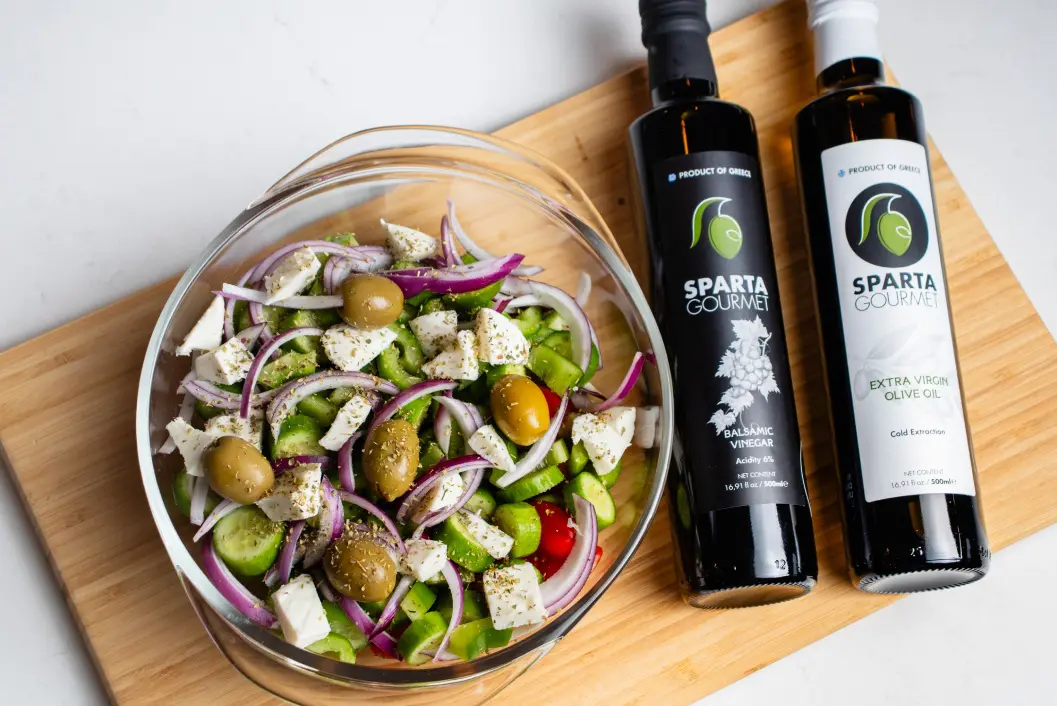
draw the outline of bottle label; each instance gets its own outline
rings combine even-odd
[[[654,166],[654,247],[658,249],[655,296],[663,299],[663,323],[675,380],[676,449],[674,461],[691,484],[693,506],[700,512],[764,503],[807,505],[799,435],[762,180],[757,160],[739,152],[715,151],[673,157]]]
[[[956,361],[926,150],[922,145],[904,140],[878,139],[850,143],[824,150],[822,163],[851,393],[866,502],[902,496],[936,493],[975,495],[973,468]]]

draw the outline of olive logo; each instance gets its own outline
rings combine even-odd
[[[888,193],[883,193],[870,198],[863,208],[861,226],[860,246],[869,237],[871,218],[874,208],[882,202],[886,202],[884,211],[877,220],[877,233],[883,247],[896,256],[902,256],[908,249],[912,241],[912,229],[909,220],[901,213],[893,209],[892,203],[902,197],[898,194]]]
[[[704,221],[706,213],[711,209],[712,213],[707,228],[709,242],[715,252],[726,259],[733,259],[740,251],[743,240],[741,228],[737,221],[731,216],[722,213],[722,206],[732,199],[721,197],[709,197],[700,202],[694,212],[692,220],[692,237],[691,248],[695,247],[700,240],[704,229]]]
[[[920,204],[911,192],[896,183],[881,183],[864,189],[850,204],[846,218],[846,234],[849,245],[858,257],[874,265],[891,268],[905,267],[917,262],[924,256],[928,248],[929,235],[924,213]]]

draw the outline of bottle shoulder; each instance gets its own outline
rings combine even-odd
[[[633,129],[640,129],[647,126],[651,123],[664,122],[673,119],[710,120],[753,120],[751,113],[745,108],[735,103],[717,98],[706,98],[698,100],[684,100],[661,103],[637,118],[632,124]]]
[[[900,88],[886,85],[867,85],[836,90],[818,97],[799,111],[793,123],[794,144],[802,151],[810,152],[853,141],[876,139],[898,139],[918,142],[923,145],[927,143],[922,106],[914,95]]]
[[[906,107],[911,107],[920,110],[920,103],[914,95],[901,88],[883,84],[850,87],[828,92],[807,103],[798,113],[795,120],[799,123],[818,115],[829,113],[845,113],[850,110],[890,111]]]
[[[660,104],[634,121],[629,129],[633,145],[638,152],[652,160],[686,154],[718,150],[728,150],[754,155],[758,152],[755,124],[748,110],[737,104],[717,99],[694,100]]]

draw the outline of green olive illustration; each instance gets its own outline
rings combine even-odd
[[[903,255],[908,249],[911,243],[911,226],[909,220],[902,214],[896,211],[889,210],[878,219],[878,232],[881,243],[888,251],[897,256]]]
[[[732,216],[720,214],[710,220],[708,228],[709,240],[715,251],[724,258],[731,259],[735,257],[740,250],[743,240],[740,226]]]

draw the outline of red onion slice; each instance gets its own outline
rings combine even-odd
[[[513,299],[499,293],[493,300],[493,308],[499,313],[504,313],[512,300]]]
[[[278,622],[274,614],[263,606],[264,601],[258,598],[242,585],[234,576],[228,568],[216,555],[211,536],[209,540],[203,544],[202,554],[203,566],[205,572],[219,592],[241,613],[250,620],[267,629],[272,629],[278,627]]]
[[[260,348],[250,367],[243,385],[243,389],[240,404],[240,417],[245,419],[249,417],[252,396],[259,376],[262,369],[269,360],[274,352],[278,350],[280,346],[289,341],[300,336],[323,336],[323,329],[311,327],[303,327],[289,330],[272,338]]]
[[[346,490],[350,492],[355,492],[355,480],[352,463],[352,449],[357,440],[362,436],[362,432],[355,432],[342,446],[338,452],[338,478],[342,489]]]
[[[531,284],[531,280],[526,280],[516,276],[508,276],[504,281],[500,291],[504,294],[516,297],[532,294]]]
[[[440,397],[436,399],[441,406],[449,412],[459,427],[466,443],[473,435],[483,424],[483,420],[476,407],[466,402],[449,397]]]
[[[374,631],[375,624],[358,603],[346,597],[341,596],[333,592],[333,588],[327,587],[331,593],[337,600],[331,602],[337,602],[348,617],[364,635],[371,635]],[[388,657],[398,660],[397,643],[388,633],[382,632],[369,640]],[[332,600],[329,596],[326,600]]]
[[[262,291],[228,284],[224,284],[223,289],[214,293],[228,299],[232,298],[262,305],[267,304],[274,307],[297,309],[308,309],[315,310],[331,308],[339,308],[343,306],[343,298],[338,295],[297,295],[273,302],[267,303],[268,294]]]
[[[327,262],[324,267],[323,278],[323,285],[324,291],[330,294],[336,293],[340,285],[348,276],[351,272],[351,263],[347,258],[336,256],[332,256]]]
[[[593,504],[578,495],[574,495],[574,514],[578,532],[572,550],[558,571],[539,586],[548,616],[552,616],[560,610],[573,602],[586,583],[591,571],[598,540],[597,520]]]
[[[591,325],[586,315],[575,299],[562,290],[551,285],[533,281],[530,284],[532,291],[538,298],[542,304],[555,310],[569,325],[572,342],[573,360],[584,372],[588,369],[591,357],[592,346]]]
[[[312,249],[314,253],[327,253],[333,255],[349,257],[363,257],[360,250],[360,246],[350,246],[323,240],[308,240],[291,243],[278,249],[267,257],[254,267],[246,281],[252,283],[260,282],[265,276],[273,271],[284,258],[296,251],[307,247]]]
[[[366,390],[375,390],[392,395],[398,394],[399,390],[393,383],[369,374],[358,372],[345,372],[338,370],[325,370],[292,381],[281,387],[268,406],[267,417],[273,435],[273,439],[277,437],[281,423],[304,398],[321,391],[344,387],[356,387]]]
[[[473,472],[466,484],[462,495],[453,505],[446,509],[429,515],[423,519],[422,523],[415,529],[413,536],[418,539],[427,528],[437,526],[461,509],[480,486],[484,478],[485,469],[479,468]]]
[[[177,392],[181,394],[181,404],[176,417],[190,423],[194,410],[195,402],[196,398],[186,391],[186,384],[196,379],[196,375],[193,369],[194,363],[197,356],[192,356],[192,370],[186,374],[177,387]],[[171,435],[167,435],[166,441],[158,448],[157,453],[164,454],[170,454],[176,450],[176,446],[175,441]]]
[[[193,489],[190,501],[189,514],[189,521],[194,525],[198,526],[202,524],[204,520],[204,511],[209,490],[209,480],[203,476],[199,476],[194,479]]]
[[[603,411],[620,404],[632,391],[644,367],[645,357],[643,353],[636,352],[625,376],[615,392],[608,398],[600,402],[592,400],[593,393],[589,394],[584,391],[577,391],[573,393],[573,403],[579,411],[598,412]]]
[[[412,385],[400,392],[376,412],[367,432],[368,436],[382,423],[393,417],[401,408],[423,396],[454,389],[458,387],[458,383],[453,381],[439,380],[428,380]]]
[[[445,456],[450,456],[451,435],[453,430],[453,421],[450,411],[444,406],[440,406],[435,415],[433,427],[436,440]]]
[[[291,524],[286,536],[277,562],[278,580],[279,584],[284,584],[289,583],[295,559],[295,552],[299,540],[305,526],[305,520],[299,520]]]
[[[304,455],[285,457],[277,459],[270,463],[274,471],[281,472],[303,465],[310,464],[319,464],[323,469],[327,469],[333,466],[333,460],[328,456]]]
[[[244,329],[237,334],[236,338],[249,350],[255,345],[267,327],[263,322],[259,324],[254,324]]]
[[[419,503],[427,491],[442,479],[445,474],[488,468],[492,467],[491,463],[479,456],[474,454],[441,461],[436,464],[422,476],[416,480],[400,505],[396,514],[396,522],[404,522],[413,508]]]
[[[406,553],[406,548],[397,528],[395,524],[391,518],[375,504],[358,495],[353,492],[345,490],[339,490],[338,494],[341,500],[362,508],[381,522],[394,538],[400,554]]]
[[[515,297],[508,302],[506,309],[513,310],[533,306],[538,306],[542,303],[536,295],[532,294],[528,294]]]
[[[224,318],[225,340],[229,340],[235,335],[234,326],[234,318],[235,300],[230,299],[226,299],[224,303],[225,314]],[[253,270],[252,268],[242,275],[236,282],[236,286],[243,286],[248,282]]]
[[[327,477],[323,476],[322,481],[323,505],[320,516],[319,529],[314,533],[311,543],[305,548],[304,568],[310,568],[319,562],[332,542],[340,536],[343,526],[343,510],[339,496]]]
[[[386,630],[395,618],[400,607],[400,603],[408,593],[414,581],[411,577],[406,575],[401,577],[388,600],[381,613],[372,633],[368,635],[368,638],[372,638]]]
[[[464,587],[458,569],[450,559],[442,568],[442,572],[452,595],[452,614],[446,631],[436,650],[433,662],[438,662],[441,655],[445,653],[452,631],[461,623],[464,604]]]
[[[443,258],[443,262],[445,266],[454,266],[462,263],[456,251],[448,216],[443,216],[441,220],[441,236],[440,240],[442,248]]]
[[[453,200],[447,199],[448,211],[447,217],[452,232],[466,251],[479,261],[490,260],[496,257],[475,243],[466,232],[457,217]],[[544,267],[524,265],[516,268],[512,274],[524,276],[531,276],[542,272]]]
[[[458,265],[442,269],[418,268],[385,272],[384,275],[399,286],[407,298],[428,290],[440,294],[452,294],[468,292],[483,288],[503,279],[513,271],[524,257],[516,252],[503,257],[464,265]]]
[[[569,396],[567,392],[562,398],[559,406],[551,420],[547,431],[515,465],[515,471],[506,473],[494,482],[499,488],[505,488],[515,481],[534,471],[544,459],[559,434],[562,421],[569,402]]]
[[[233,410],[239,410],[241,402],[241,395],[224,390],[211,383],[200,380],[195,380],[185,384],[185,390],[194,398],[218,409]],[[273,390],[256,394],[251,397],[251,406],[256,407],[262,406],[277,396],[279,390]]]
[[[193,537],[193,541],[197,542],[210,531],[217,522],[222,518],[242,506],[241,504],[227,499],[225,499],[220,502],[203,522],[199,529]]]
[[[591,277],[584,271],[580,271],[578,279],[577,291],[575,297],[576,303],[582,308],[586,307],[592,288],[592,282]]]

